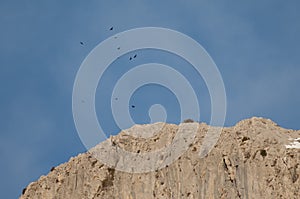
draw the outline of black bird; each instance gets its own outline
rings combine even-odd
[[[22,195],[24,195],[27,189],[27,187],[22,190]]]
[[[83,45],[85,44],[81,41],[80,44]]]
[[[49,170],[52,171],[56,170],[55,169],[55,167],[53,167]]]
[[[135,106],[133,105],[130,107],[135,108]]]
[[[186,119],[182,122],[185,123],[192,123],[195,122],[191,119]]]
[[[132,57],[130,57],[129,60],[132,60]]]
[[[111,30],[109,31],[113,30],[113,28],[112,26],[109,30]]]
[[[135,54],[133,58],[136,58],[137,56],[137,54]]]
[[[120,47],[116,48],[119,50],[120,50]]]

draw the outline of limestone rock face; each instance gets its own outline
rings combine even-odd
[[[117,151],[121,149],[136,154],[136,158],[130,160],[133,165],[152,166],[141,164],[138,154],[146,154],[152,152],[159,153],[159,149],[171,144],[176,137],[176,133],[181,125],[159,123],[147,125],[137,125],[107,140],[85,153],[71,159],[67,162],[56,167],[46,176],[42,176],[38,181],[30,183],[19,198],[46,198],[55,199],[64,198],[81,199],[86,198],[91,199],[102,198],[131,199],[172,198],[176,199],[187,198],[199,199],[216,198],[271,198],[300,199],[300,131],[283,129],[270,120],[256,117],[239,122],[233,127],[223,128],[216,144],[208,154],[200,158],[199,152],[204,143],[209,126],[203,123],[184,123],[183,132],[188,131],[189,125],[197,125],[197,131],[192,142],[181,154],[168,164],[145,172],[130,172],[118,169],[122,161],[126,163],[126,159],[117,153],[104,153],[106,146],[110,146]],[[100,154],[110,156],[108,163],[104,162],[96,156]],[[171,156],[173,148],[168,155],[161,155],[159,159],[153,159],[162,162]],[[148,133],[152,130],[161,129],[156,134]],[[146,137],[138,136],[145,131]]]

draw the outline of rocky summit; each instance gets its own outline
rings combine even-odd
[[[92,148],[87,152],[71,158],[68,162],[52,168],[46,176],[42,176],[35,182],[30,183],[21,193],[20,199],[30,198],[51,199],[94,199],[98,198],[135,199],[150,199],[154,198],[169,199],[178,199],[189,198],[193,199],[228,198],[274,199],[278,198],[295,199],[300,199],[300,131],[282,128],[272,121],[268,119],[254,117],[239,122],[235,126],[222,128],[212,127],[204,123],[188,122],[179,125],[162,123],[142,125],[136,125],[129,129],[125,130]]]

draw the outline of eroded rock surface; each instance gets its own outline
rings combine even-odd
[[[116,150],[121,149],[138,155],[157,151],[171,144],[179,127],[178,125],[160,123],[149,125],[139,125],[121,133],[100,144],[88,152],[72,158],[67,162],[56,167],[46,176],[42,176],[39,180],[28,185],[19,198],[70,198],[75,199],[90,198],[142,199],[161,198],[195,198],[282,198],[293,199],[300,198],[300,150],[297,146],[300,141],[300,131],[291,130],[282,128],[270,120],[256,117],[239,122],[233,127],[223,128],[217,143],[210,152],[201,159],[199,155],[200,150],[207,132],[210,127],[203,123],[188,123],[184,125],[198,125],[198,129],[192,142],[182,154],[169,164],[145,173],[127,172],[116,169],[124,158],[116,155],[107,158],[111,160],[111,165],[104,164],[97,158],[97,154],[101,153],[107,144]],[[164,162],[170,156],[162,155],[156,161]],[[162,129],[154,134],[150,134],[151,129]],[[145,131],[146,137],[137,136]],[[133,161],[132,165],[143,165]]]

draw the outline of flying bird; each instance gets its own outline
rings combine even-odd
[[[112,27],[108,30],[112,31],[113,29],[113,27]]]
[[[133,105],[130,107],[135,108],[135,106]]]
[[[133,58],[136,58],[137,56],[137,54],[135,54]]]
[[[85,44],[81,41],[80,44],[83,45]]]
[[[132,60],[132,57],[130,57],[129,60]]]
[[[116,48],[119,50],[120,50],[120,47]]]

